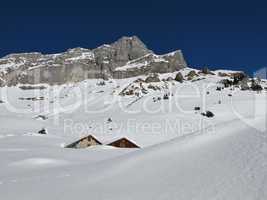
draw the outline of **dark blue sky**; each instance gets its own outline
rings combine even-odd
[[[98,0],[90,1],[75,0],[71,1],[28,1],[2,1],[0,9],[0,57],[13,52],[20,52],[39,51],[45,53],[62,52],[69,48],[78,47],[93,48],[101,44],[112,42],[124,35],[128,36],[137,35],[146,43],[149,48],[159,54],[168,52],[177,49],[182,49],[188,62],[192,66],[208,66],[212,68],[228,68],[244,70],[251,73],[262,67],[267,67],[267,5],[262,1],[230,1],[173,1],[169,0],[157,1],[134,0],[130,1],[102,1]]]

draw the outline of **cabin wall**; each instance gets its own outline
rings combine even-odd
[[[85,148],[91,146],[98,145],[100,144],[93,139],[91,138],[86,138],[82,140],[76,145],[76,148]]]
[[[139,147],[125,139],[120,139],[122,140],[119,140],[108,145],[110,145],[115,147],[124,148],[139,148]]]

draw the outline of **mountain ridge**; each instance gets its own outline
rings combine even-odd
[[[151,50],[136,36],[128,37],[124,36],[110,44],[105,44],[93,49],[88,49],[79,47],[71,49],[61,53],[53,54],[44,54],[37,52],[28,53],[10,54],[0,59],[0,86],[8,85],[9,86],[16,85],[20,83],[25,84],[36,84],[40,83],[57,84],[62,84],[70,82],[77,82],[93,78],[101,78],[106,79],[111,78],[120,79],[153,73],[165,73],[177,71],[188,66],[187,65],[181,50],[176,51],[162,55],[157,55]],[[134,65],[129,66],[130,62],[134,62]],[[120,70],[123,66],[124,70]]]

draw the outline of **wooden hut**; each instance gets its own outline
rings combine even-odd
[[[96,138],[91,135],[87,136],[83,138],[82,138],[75,142],[66,146],[65,148],[78,148],[76,149],[82,148],[86,148],[92,146],[98,145],[102,145],[103,144],[96,139]]]
[[[141,148],[134,143],[126,138],[121,138],[117,140],[108,144],[110,146],[116,147],[119,148]]]

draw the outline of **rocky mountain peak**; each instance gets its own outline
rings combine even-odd
[[[122,37],[115,42],[110,45],[114,46],[121,45],[125,45],[131,47],[137,47],[142,48],[148,50],[147,46],[142,41],[139,37],[135,36],[127,37],[129,36],[124,36]]]
[[[127,37],[124,36],[114,43],[110,45],[119,51],[118,53],[123,54],[128,54],[129,60],[132,60],[153,52],[154,51],[149,50],[147,47],[137,36]]]

